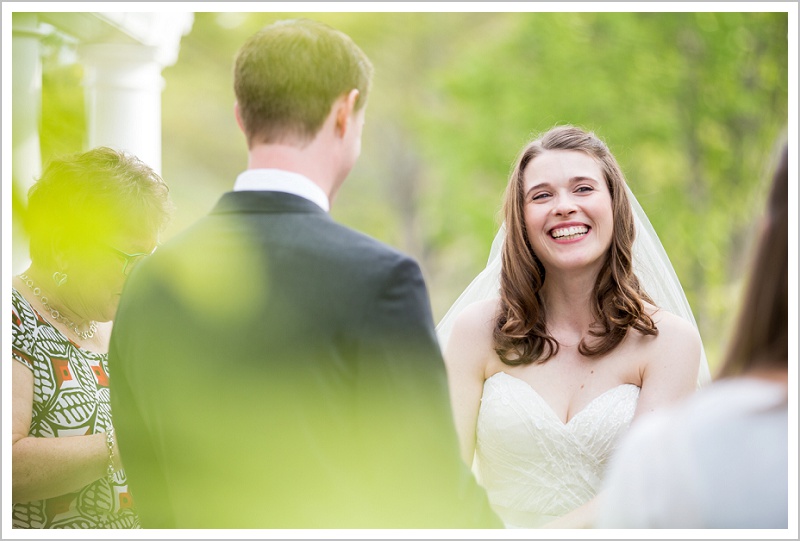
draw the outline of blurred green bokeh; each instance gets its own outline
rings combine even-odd
[[[485,263],[497,227],[501,198],[512,162],[521,146],[533,135],[556,124],[571,123],[595,130],[610,146],[671,257],[697,319],[713,371],[718,363],[739,298],[739,290],[763,204],[777,139],[783,136],[788,120],[788,13],[202,13],[196,13],[192,32],[183,39],[177,64],[164,70],[163,119],[163,177],[170,186],[178,211],[165,235],[167,239],[207,213],[222,192],[231,189],[236,175],[246,167],[246,146],[233,118],[232,59],[244,39],[275,19],[302,16],[324,21],[349,34],[371,58],[377,71],[368,107],[361,159],[335,201],[332,214],[338,220],[416,256],[428,281],[435,320],[439,319]],[[42,143],[43,162],[61,152],[81,150],[85,135],[79,65],[62,64],[54,51],[44,62]]]

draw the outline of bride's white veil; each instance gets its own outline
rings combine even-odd
[[[632,250],[634,270],[642,286],[658,307],[682,317],[697,327],[696,321],[679,280],[669,259],[655,231],[641,206],[626,184],[625,188],[633,210],[636,229],[636,235]],[[466,306],[477,301],[499,296],[501,257],[502,248],[505,237],[505,224],[502,224],[492,243],[487,265],[469,285],[450,308],[435,329],[443,351],[448,340],[456,317]],[[705,352],[701,349],[701,363],[698,376],[698,388],[712,381]]]

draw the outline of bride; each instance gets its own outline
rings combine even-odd
[[[451,397],[463,459],[472,465],[493,506],[508,528],[571,528],[590,527],[604,468],[621,435],[636,418],[680,399],[710,379],[700,337],[679,282],[652,228],[628,189],[619,166],[605,144],[592,133],[569,125],[552,129],[522,149],[508,184],[504,204],[504,223],[493,246],[488,266],[452,306],[437,328],[447,367]]]

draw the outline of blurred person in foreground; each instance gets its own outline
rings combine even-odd
[[[301,19],[275,22],[248,39],[236,56],[234,70],[235,116],[248,142],[248,167],[207,216],[163,246],[137,270],[126,287],[112,340],[110,362],[120,377],[113,379],[112,405],[119,410],[118,433],[144,528],[447,528],[500,527],[483,492],[461,460],[449,405],[445,370],[436,339],[426,287],[417,262],[390,247],[335,222],[327,211],[358,157],[373,66],[349,36],[320,23]]]
[[[117,306],[126,278],[137,263],[154,250],[171,211],[167,186],[153,170],[131,155],[102,147],[52,161],[30,190],[25,221],[30,241],[31,266],[13,279],[12,304],[12,380],[12,523],[14,528],[133,528],[140,527],[115,438],[109,399],[108,343]]]
[[[675,407],[651,416],[632,429],[611,464],[599,527],[615,528],[788,528],[788,147],[784,145],[775,171],[757,246],[749,271],[743,301],[726,355],[713,385]]]

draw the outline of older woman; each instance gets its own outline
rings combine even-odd
[[[448,338],[443,340],[454,411],[464,459],[473,463],[492,505],[508,527],[591,527],[596,498],[606,464],[617,442],[634,418],[694,392],[703,353],[699,334],[689,321],[654,305],[634,271],[632,250],[637,229],[623,174],[606,145],[593,134],[572,126],[559,126],[523,147],[507,187],[504,209],[506,235],[501,253],[498,294],[472,303],[456,315]]]
[[[31,265],[13,279],[12,310],[13,403],[12,408],[12,480],[13,524],[14,528],[135,528],[139,525],[116,444],[109,402],[107,352],[112,323],[125,280],[140,259],[153,252],[171,209],[167,185],[153,170],[133,156],[102,147],[51,162],[29,193],[26,225],[29,234]]]

